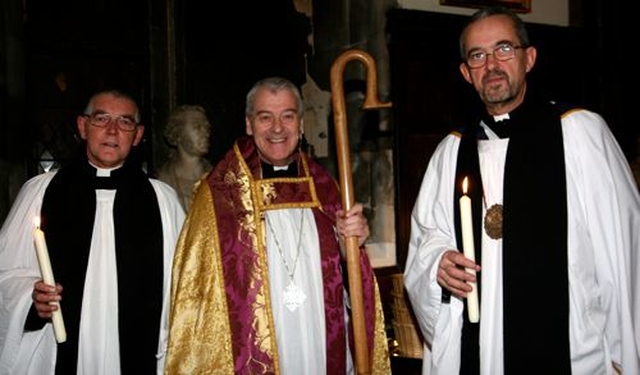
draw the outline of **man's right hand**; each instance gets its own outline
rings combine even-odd
[[[475,268],[476,272],[480,272],[480,266],[471,260],[465,257],[463,253],[457,250],[447,250],[442,256],[438,267],[437,278],[438,284],[460,298],[466,298],[468,292],[472,291],[472,287],[468,282],[476,282],[476,276],[466,271],[465,268]]]
[[[32,294],[32,298],[34,306],[36,309],[40,318],[49,319],[52,317],[52,312],[59,309],[58,303],[50,303],[53,302],[59,302],[61,299],[61,293],[63,289],[61,285],[57,282],[55,287],[45,284],[41,279],[34,284],[34,288]]]

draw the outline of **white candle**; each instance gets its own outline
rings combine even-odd
[[[48,285],[55,286],[55,282],[50,261],[49,255],[44,233],[39,227],[40,221],[39,216],[36,220],[36,227],[34,231],[34,239],[40,270],[44,283]],[[57,305],[58,309],[52,312],[52,322],[57,343],[62,343],[66,341],[66,332],[60,306],[58,302],[50,302],[53,304]]]
[[[473,228],[471,198],[467,195],[468,180],[466,176],[463,181],[463,195],[460,199],[460,208],[461,220],[462,240],[463,250],[465,257],[475,261],[475,254]],[[473,287],[472,291],[467,294],[467,309],[470,322],[477,323],[479,320],[479,306],[476,281],[468,283]],[[474,268],[466,268],[466,271],[476,276],[476,272]]]

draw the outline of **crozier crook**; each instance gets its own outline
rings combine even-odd
[[[353,190],[351,161],[346,119],[346,114],[343,81],[344,70],[347,63],[353,60],[358,60],[364,64],[367,70],[366,91],[365,101],[362,106],[363,110],[386,108],[391,107],[391,103],[382,103],[378,99],[376,62],[371,55],[361,50],[346,50],[332,64],[330,76],[331,86],[331,92],[335,130],[339,179],[341,190],[342,205],[345,211],[351,209],[355,201]],[[347,267],[354,333],[354,340],[356,352],[355,363],[357,374],[370,374],[371,360],[368,353],[364,308],[364,303],[359,248],[357,237],[347,237],[346,242],[346,249]]]

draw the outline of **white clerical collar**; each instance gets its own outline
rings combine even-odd
[[[90,162],[88,163],[93,166],[96,170],[96,176],[101,177],[110,177],[112,171],[116,170],[122,167],[122,165],[112,168],[101,168],[96,166]]]
[[[510,119],[509,113],[506,113],[504,114],[493,116],[495,122],[504,121],[502,120]]]
[[[287,170],[289,169],[289,165],[280,166],[276,166],[274,165],[273,167],[274,171]]]

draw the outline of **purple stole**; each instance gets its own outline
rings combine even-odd
[[[263,223],[265,211],[270,209],[309,208],[313,210],[320,242],[320,255],[322,267],[326,328],[327,373],[343,375],[346,371],[346,330],[344,316],[344,304],[345,280],[342,274],[340,249],[334,235],[335,213],[341,207],[338,187],[334,179],[318,164],[301,152],[297,156],[299,177],[262,179],[260,160],[252,138],[241,138],[205,179],[212,193],[222,260],[223,274],[230,324],[234,369],[236,373],[275,373],[278,365],[274,363],[277,352],[273,322],[269,308],[270,304]],[[366,254],[362,250],[361,261],[366,318],[367,337],[369,352],[373,353],[375,318],[375,279]],[[355,353],[353,345],[350,352]]]

